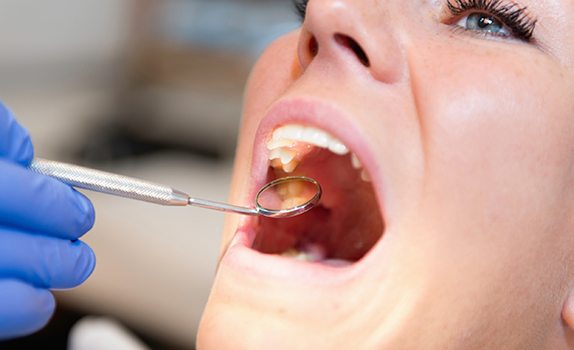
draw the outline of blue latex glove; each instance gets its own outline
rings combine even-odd
[[[87,198],[67,185],[47,177],[36,174],[26,169],[33,157],[33,147],[28,134],[16,121],[10,112],[0,102],[0,339],[23,336],[40,329],[50,320],[55,308],[55,300],[49,289],[63,289],[75,287],[88,278],[95,266],[95,257],[92,251],[86,244],[77,240],[93,226],[95,216],[93,206]]]

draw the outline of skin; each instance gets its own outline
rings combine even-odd
[[[235,203],[248,203],[254,147],[255,132],[268,109],[280,100],[302,97],[333,106],[351,115],[360,137],[373,146],[371,166],[379,170],[372,180],[385,191],[384,216],[387,225],[383,239],[366,258],[353,265],[337,285],[296,283],[242,273],[225,262],[227,250],[241,219],[228,217],[222,243],[222,259],[197,337],[200,349],[297,349],[574,349],[574,253],[574,99],[570,98],[574,92],[574,1],[517,1],[538,20],[533,43],[454,30],[459,18],[452,18],[442,1],[388,0],[311,0],[303,27],[271,44],[254,69],[246,91],[244,113],[230,200]],[[370,59],[368,68],[349,49],[334,39],[336,32],[354,38]],[[309,41],[314,37],[319,46],[318,55],[309,52]]]

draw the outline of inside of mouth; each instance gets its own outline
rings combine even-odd
[[[322,199],[318,206],[306,213],[296,217],[279,219],[262,217],[258,218],[257,233],[253,248],[265,254],[275,254],[310,262],[315,262],[338,266],[344,266],[362,259],[383,235],[384,223],[372,183],[361,176],[361,169],[353,168],[350,154],[338,155],[324,148],[308,146],[295,170],[289,173],[280,167],[270,165],[268,169],[268,181],[287,176],[305,176],[315,179],[321,184],[323,191]]]

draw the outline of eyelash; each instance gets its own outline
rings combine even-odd
[[[505,4],[503,0],[447,0],[447,7],[453,16],[460,16],[466,12],[473,10],[483,11],[497,18],[509,28],[518,39],[529,42],[532,38],[537,21],[530,18],[526,12],[526,7],[520,7],[513,3]],[[310,0],[293,0],[293,4],[301,22],[305,19],[308,2]]]
[[[486,13],[495,17],[510,29],[516,38],[527,42],[531,41],[537,21],[530,18],[526,11],[526,7],[520,7],[513,3],[505,3],[505,0],[447,0],[447,7],[453,16],[460,16],[471,11],[481,11]]]
[[[307,6],[309,0],[293,0],[293,5],[296,12],[301,22],[303,22],[305,18],[306,14]]]

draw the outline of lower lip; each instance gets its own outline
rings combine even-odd
[[[334,285],[347,282],[358,273],[358,263],[342,267],[335,267],[318,263],[306,262],[280,256],[261,253],[250,248],[253,244],[256,236],[254,218],[247,218],[236,232],[230,244],[221,261],[220,268],[234,270],[241,274],[246,274],[251,278],[260,278],[268,281],[274,279],[283,283],[292,283],[298,285],[318,284],[325,285]]]

